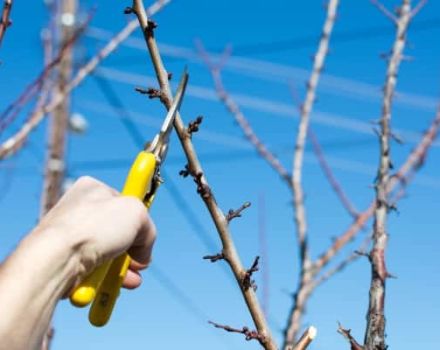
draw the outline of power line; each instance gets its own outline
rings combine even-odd
[[[289,84],[293,81],[301,82],[307,80],[310,74],[309,70],[303,68],[243,57],[237,56],[231,56],[224,66],[224,70],[229,70],[242,75],[277,83]],[[345,96],[359,100],[372,100],[377,101],[382,97],[381,86],[341,77],[329,74],[323,74],[320,84],[320,90],[332,95]],[[433,97],[397,91],[396,95],[395,104],[433,112],[437,106],[437,99]],[[200,65],[204,65],[196,51],[191,48],[176,46],[163,43],[159,45],[163,56],[178,58]],[[89,27],[86,36],[97,40],[105,41],[112,37],[112,32],[96,27]],[[139,38],[128,38],[122,44],[123,46],[144,51],[145,49],[145,44],[143,40]],[[210,56],[215,60],[220,58],[220,54],[210,53]]]
[[[296,118],[298,114],[297,108],[292,104],[284,103],[246,94],[236,93],[231,93],[232,98],[241,106],[262,112],[269,113],[274,116],[292,118]],[[373,135],[373,125],[369,122],[360,121],[350,117],[337,115],[329,113],[314,111],[311,123],[351,131],[364,134]],[[153,85],[156,80],[152,77],[104,67],[102,67],[96,70],[95,74],[99,76],[119,82],[134,85],[148,84]],[[214,102],[218,102],[217,95],[213,89],[194,85],[189,85],[186,92],[187,96]],[[394,132],[407,142],[417,143],[421,137],[421,133],[414,132],[409,130],[393,129]],[[440,141],[433,142],[434,147],[440,146]]]
[[[278,52],[283,52],[302,49],[315,46],[319,38],[315,35],[311,35],[309,36],[305,36],[276,41],[255,43],[234,46],[233,49],[234,54],[243,55],[268,54]],[[344,43],[369,39],[389,36],[393,27],[390,25],[384,25],[380,26],[377,26],[365,28],[353,29],[345,31],[336,32],[332,34],[332,45],[339,43]],[[411,23],[411,33],[424,31],[435,28],[440,28],[440,17],[429,19]],[[217,52],[221,52],[224,48],[213,48],[212,51]]]

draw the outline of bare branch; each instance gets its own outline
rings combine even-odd
[[[242,287],[246,290],[250,288],[252,288],[255,292],[257,289],[257,287],[254,280],[252,280],[252,275],[259,270],[259,266],[258,265],[260,257],[258,256],[257,256],[254,261],[252,265],[249,269],[247,269],[245,274],[242,280]]]
[[[138,21],[135,19],[131,21],[118,33],[94,56],[78,70],[76,74],[66,87],[64,93],[55,95],[51,101],[42,108],[34,112],[29,118],[33,120],[33,123],[23,125],[18,132],[27,136],[39,123],[43,119],[45,115],[51,112],[60,104],[61,104],[65,97],[74,89],[107,57],[138,27]],[[19,149],[15,149],[16,137],[17,133],[0,145],[0,160],[4,159],[14,154]],[[148,10],[148,14],[153,14],[158,12],[167,4],[172,0],[158,0],[150,6]]]
[[[394,23],[397,24],[397,20],[398,20],[396,16],[383,5],[380,1],[376,0],[370,0],[371,3],[376,7],[388,18]]]
[[[315,338],[317,334],[317,330],[314,326],[310,326],[303,334],[293,348],[293,350],[304,350],[308,348],[308,347]]]
[[[263,159],[267,161],[270,166],[276,171],[291,189],[291,182],[290,175],[278,159],[267,147],[256,134],[243,113],[240,109],[237,103],[233,100],[224,87],[222,80],[220,66],[213,64],[209,55],[204,48],[200,41],[196,41],[196,45],[200,56],[203,60],[209,69],[213,78],[216,91],[219,98],[237,122],[248,141],[252,144]],[[224,65],[226,60],[226,55],[223,56],[221,65]]]
[[[392,53],[388,63],[386,79],[385,79],[381,121],[380,122],[381,129],[380,138],[380,157],[375,187],[376,193],[375,208],[373,230],[373,245],[370,255],[370,260],[372,267],[372,274],[369,297],[369,304],[367,316],[367,324],[365,336],[365,346],[366,350],[381,349],[385,350],[387,347],[385,341],[385,317],[384,313],[386,280],[389,275],[386,268],[385,258],[388,236],[386,226],[387,216],[389,209],[388,197],[389,193],[388,189],[390,178],[391,161],[390,158],[390,133],[391,111],[399,67],[401,62],[406,40],[406,35],[411,16],[410,0],[403,0],[399,15],[395,40],[393,44]]]
[[[440,105],[435,117],[431,123],[430,127],[413,150],[408,156],[403,164],[397,172],[389,179],[387,192],[391,193],[399,184],[408,184],[412,177],[410,177],[411,173],[417,171],[421,166],[429,150],[437,136],[440,126]],[[355,236],[365,225],[374,212],[375,206],[375,201],[373,201],[368,208],[359,215],[345,232],[340,235],[326,251],[322,253],[314,263],[313,268],[318,271],[328,264],[328,263],[346,244],[352,240]]]
[[[315,55],[311,74],[307,84],[307,90],[305,99],[300,112],[300,120],[296,140],[293,160],[292,179],[291,177],[294,201],[294,216],[296,228],[296,232],[300,253],[300,281],[294,297],[294,303],[290,312],[284,334],[284,343],[283,348],[286,349],[295,343],[306,301],[311,292],[308,286],[313,277],[310,267],[311,264],[307,239],[307,228],[302,181],[303,158],[310,117],[315,100],[317,88],[320,76],[328,51],[330,38],[335,21],[339,0],[330,0],[327,7],[327,13],[317,51]]]
[[[176,113],[174,124],[176,131],[188,161],[188,167],[189,173],[196,177],[198,190],[211,216],[219,234],[222,243],[225,260],[231,268],[237,281],[241,286],[241,282],[246,273],[236,249],[229,230],[228,223],[224,214],[218,206],[210,188],[202,167],[198,159],[196,152],[179,113]],[[159,84],[161,90],[166,96],[163,103],[168,110],[171,106],[173,100],[168,78],[168,74],[164,67],[154,35],[153,31],[149,29],[149,25],[148,18],[145,12],[142,0],[134,0],[132,6],[138,18],[151,58]],[[240,288],[244,299],[246,303],[255,325],[259,336],[258,340],[263,347],[267,350],[277,350],[276,344],[270,333],[268,325],[253,288],[246,289]]]
[[[225,257],[223,253],[219,253],[214,255],[209,255],[203,256],[203,259],[208,260],[210,260],[210,262],[217,262],[217,261],[225,259]]]
[[[324,273],[313,281],[313,289],[314,289],[323,283],[327,281],[336,274],[342,271],[350,264],[356,260],[360,257],[364,255],[368,255],[367,250],[371,242],[371,235],[367,235],[367,236],[363,241],[358,249],[352,253],[338,264]]]
[[[188,123],[187,132],[190,137],[193,135],[191,134],[198,132],[201,124],[203,120],[203,116],[198,116],[196,119]]]
[[[420,0],[418,4],[415,6],[413,8],[410,15],[411,17],[412,18],[416,16],[423,8],[426,4],[427,4],[428,0]]]
[[[11,24],[10,15],[12,8],[13,1],[11,0],[4,0],[4,3],[0,21],[0,46],[1,46],[5,33],[7,29]]]
[[[351,346],[351,350],[364,350],[364,347],[359,344],[354,338],[351,334],[351,330],[349,329],[345,329],[340,325],[342,324],[338,323],[338,333],[342,334],[349,342]]]
[[[10,104],[0,115],[0,132],[4,131],[15,119],[26,103],[38,93],[42,86],[44,81],[54,68],[58,66],[62,59],[80,37],[88,25],[93,15],[93,12],[89,14],[87,19],[74,33],[69,39],[61,44],[61,48],[55,58],[46,65],[42,71],[37,77],[36,79],[26,86],[24,90],[15,101]]]
[[[249,202],[245,202],[241,207],[235,210],[231,209],[228,212],[226,216],[226,220],[229,222],[235,218],[241,217],[241,213],[251,205],[251,203]]]
[[[207,322],[211,324],[215,327],[222,329],[228,332],[243,334],[245,335],[245,339],[248,341],[253,340],[263,341],[264,340],[264,336],[259,333],[260,332],[253,330],[252,332],[248,327],[244,327],[241,329],[234,328],[227,325],[223,325],[210,321]]]
[[[335,193],[336,193],[342,204],[347,211],[354,219],[358,217],[359,213],[358,211],[345,193],[343,189],[335,177],[324,155],[323,151],[315,134],[310,128],[308,134],[310,140],[315,154],[322,169],[324,173]]]

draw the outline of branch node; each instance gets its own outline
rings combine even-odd
[[[185,169],[183,169],[179,171],[179,175],[185,178],[187,177],[191,174],[189,169],[189,165],[187,163],[184,168]]]
[[[203,180],[203,174],[204,173],[200,172],[194,175],[190,174],[193,176],[194,181],[197,185],[197,192],[203,199],[207,199],[211,197],[212,195],[211,189],[210,188]]]
[[[189,123],[187,129],[187,133],[190,138],[191,138],[192,134],[199,131],[199,128],[203,120],[203,116],[200,115],[194,120],[190,122]]]
[[[225,256],[223,252],[213,255],[209,255],[203,256],[203,259],[208,260],[210,260],[211,263],[216,262],[220,260],[226,259],[225,258]]]
[[[252,275],[259,270],[259,266],[258,265],[260,257],[258,256],[257,255],[251,267],[247,270],[246,271],[244,276],[242,280],[242,288],[245,290],[249,290],[247,289],[251,288],[255,291],[257,290],[257,286],[254,280],[251,279]]]
[[[133,14],[135,13],[135,9],[132,7],[127,6],[124,10],[124,14]]]

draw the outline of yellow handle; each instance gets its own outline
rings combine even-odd
[[[129,256],[125,253],[112,261],[108,261],[99,267],[88,276],[75,290],[70,297],[71,303],[76,306],[82,307],[87,305],[94,300],[89,316],[90,322],[97,326],[102,326],[108,321],[130,262]],[[156,158],[152,153],[141,151],[133,163],[126,180],[122,193],[125,196],[133,196],[143,200],[150,189],[156,167]],[[102,300],[108,299],[105,303]]]

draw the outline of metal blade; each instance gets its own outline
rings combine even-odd
[[[186,88],[188,80],[188,76],[187,69],[185,68],[176,93],[173,103],[166,116],[161,128],[160,133],[165,136],[169,134],[172,129],[175,116],[177,111],[180,107]]]

